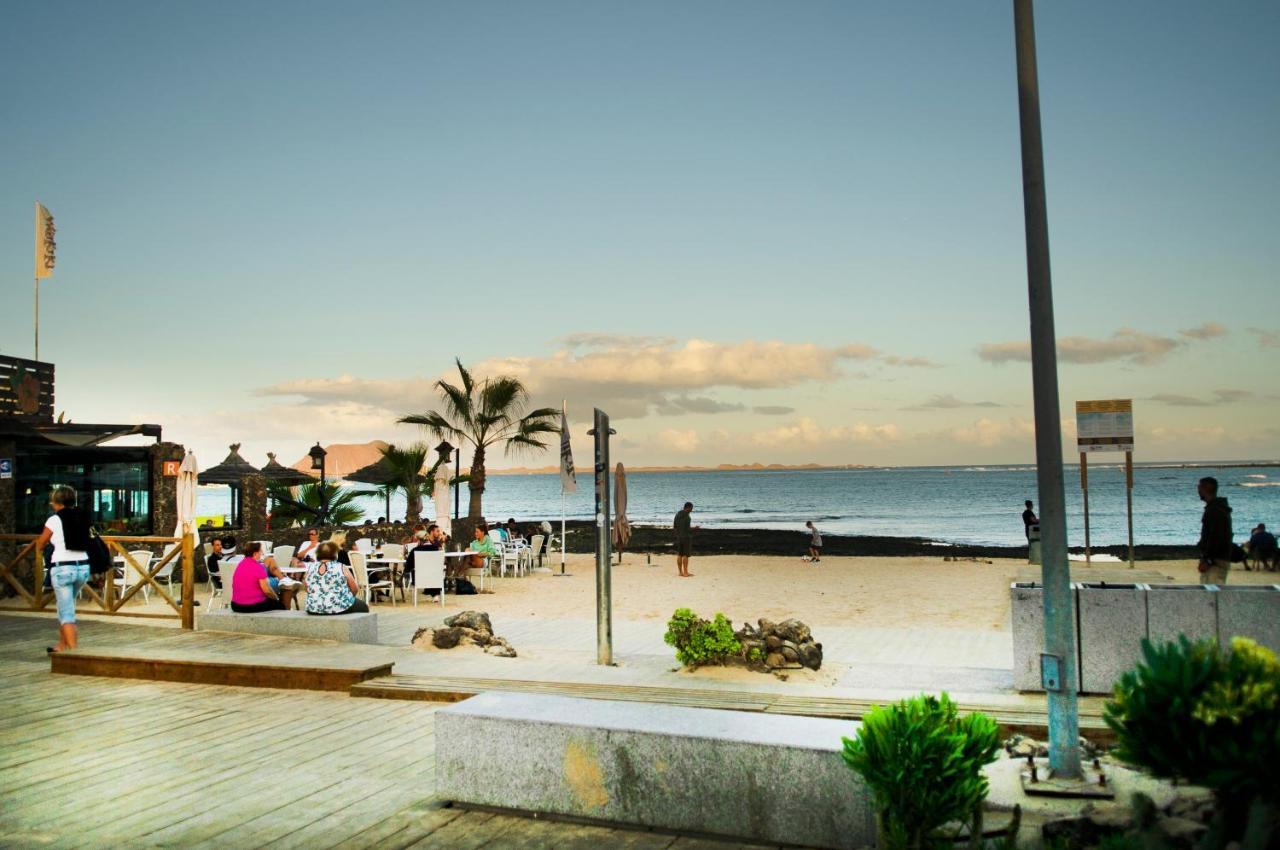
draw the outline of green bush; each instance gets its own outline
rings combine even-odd
[[[711,622],[700,618],[688,608],[680,608],[675,611],[668,625],[664,638],[665,642],[675,648],[677,658],[682,664],[691,667],[713,664],[723,664],[725,660],[741,652],[742,647],[734,634],[732,626],[722,613],[717,613]]]
[[[1119,739],[1114,754],[1124,760],[1142,767],[1157,776],[1180,779],[1213,788],[1218,800],[1218,817],[1226,823],[1243,824],[1251,817],[1266,817],[1249,813],[1253,803],[1273,812],[1280,803],[1280,666],[1274,653],[1247,639],[1235,638],[1226,652],[1210,639],[1193,643],[1184,636],[1176,643],[1153,644],[1143,641],[1143,661],[1121,677],[1103,717]],[[1232,829],[1229,836],[1238,838],[1243,832]]]
[[[974,825],[981,824],[981,804],[988,794],[988,784],[981,767],[995,760],[999,747],[999,730],[994,720],[978,712],[960,718],[955,705],[945,693],[938,697],[923,695],[886,707],[877,707],[864,717],[854,739],[844,738],[843,760],[870,786],[877,812],[879,838],[877,846],[891,850],[911,850],[951,844],[950,840],[934,835],[938,828],[953,821]]]

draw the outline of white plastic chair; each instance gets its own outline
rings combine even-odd
[[[222,563],[219,559],[217,568],[208,571],[209,598],[207,604],[210,610],[212,610],[213,600],[217,597],[224,595],[223,587],[228,589],[225,599],[229,599],[229,585],[223,583],[223,574]],[[218,580],[215,585],[215,578]]]
[[[281,546],[274,549],[272,555],[278,567],[290,567],[295,551],[295,547],[291,546]]]
[[[262,546],[262,553],[264,557],[272,554],[273,546],[273,541],[265,540],[254,541]]]
[[[417,605],[420,591],[439,588],[440,604],[444,606],[445,580],[445,560],[443,551],[418,551],[409,553],[413,564],[413,605]]]
[[[405,561],[405,546],[401,544],[384,544],[381,551],[381,558],[392,561],[396,560]],[[387,579],[394,584],[397,578],[397,570],[403,571],[405,563],[389,563],[375,566],[374,573],[385,570]],[[403,582],[401,582],[401,591],[403,597]]]
[[[538,559],[539,566],[541,564],[545,539],[545,535],[535,535],[532,539],[530,546],[523,550],[521,554],[525,557],[529,569],[533,568],[534,558]]]
[[[155,577],[157,581],[162,580],[166,582],[169,594],[172,598],[173,592],[173,574],[176,568],[181,562],[181,556],[179,555],[171,560],[160,569]],[[170,544],[161,555],[161,559],[168,556],[173,549],[177,548],[177,544]]]
[[[473,567],[467,568],[462,575],[469,580],[478,579],[479,590],[483,591],[485,587],[485,579],[492,576],[491,567],[491,560],[486,558],[482,567],[478,568]]]
[[[364,553],[353,551],[349,553],[353,572],[366,604],[371,603],[371,591],[386,589],[391,598],[393,608],[395,604],[394,595],[394,585],[390,579],[385,579],[374,582],[370,582],[368,570],[367,559]]]
[[[367,555],[373,553],[374,549],[373,542],[371,538],[366,537],[357,539],[354,544],[354,549]]]
[[[116,568],[119,574],[114,577],[114,582],[118,590],[118,596],[124,593],[131,583],[141,580],[142,574],[134,570],[126,560]],[[127,553],[142,571],[148,572],[154,556],[149,550],[134,550]],[[142,585],[142,591],[144,595],[144,604],[149,602],[149,582]]]
[[[230,608],[232,597],[232,586],[235,570],[239,563],[239,559],[233,560],[228,560],[224,559],[219,562],[219,573],[222,584],[223,608]]]

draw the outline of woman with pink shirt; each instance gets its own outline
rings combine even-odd
[[[243,557],[236,566],[233,574],[231,594],[231,609],[239,613],[252,613],[283,609],[287,607],[272,587],[265,564],[260,560],[261,544],[256,542],[246,544]]]

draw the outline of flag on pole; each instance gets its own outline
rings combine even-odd
[[[561,468],[560,473],[562,489],[562,493],[576,493],[576,474],[571,450],[569,429],[565,407],[562,402],[561,445]]]
[[[54,268],[56,256],[55,227],[52,215],[43,205],[37,202],[36,207],[35,234],[35,279],[41,279],[51,277]]]

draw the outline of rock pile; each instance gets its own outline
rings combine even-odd
[[[417,648],[433,647],[439,649],[451,649],[461,645],[474,645],[480,647],[488,654],[500,657],[517,657],[517,652],[505,639],[494,635],[490,620],[486,612],[465,611],[445,619],[442,628],[420,628],[414,635],[412,643]]]
[[[1003,748],[1011,758],[1024,759],[1028,757],[1045,758],[1049,755],[1048,744],[1019,734],[1015,734],[1003,741]],[[1087,762],[1105,754],[1106,750],[1083,737],[1079,737],[1079,744],[1082,758]]]
[[[805,668],[817,671],[821,666],[823,658],[822,645],[813,641],[810,627],[797,619],[788,619],[776,624],[769,620],[760,618],[756,628],[744,623],[743,628],[735,632],[735,636],[742,645],[740,660],[751,669],[763,672],[772,672],[777,670]]]
[[[1158,805],[1142,793],[1134,794],[1131,807],[1115,802],[1090,803],[1078,814],[1044,823],[1041,832],[1045,844],[1074,850],[1078,848],[1092,848],[1121,836],[1130,840],[1129,846],[1166,848],[1170,850],[1195,850],[1210,829],[1215,816],[1215,802],[1212,792],[1205,788],[1194,786],[1180,786],[1164,805]]]

